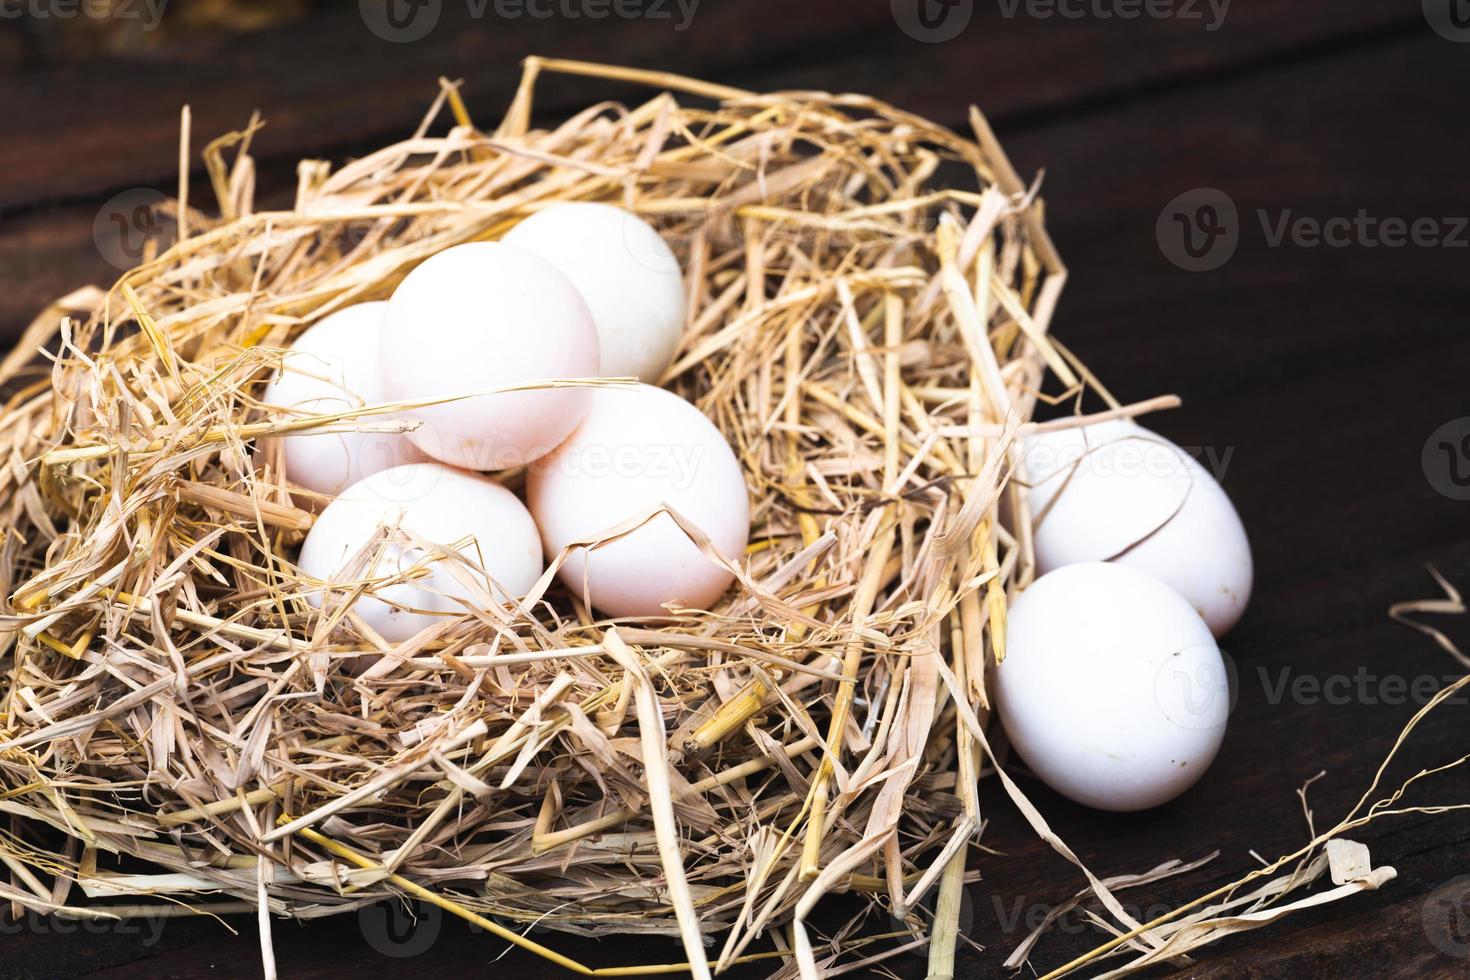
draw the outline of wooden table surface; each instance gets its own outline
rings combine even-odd
[[[1218,4],[1185,0],[1146,8],[1126,0],[921,0],[938,19],[916,20],[914,0],[702,0],[686,25],[674,0],[631,3],[644,17],[568,18],[597,4],[559,0],[548,18],[502,16],[529,7],[427,0],[440,19],[422,40],[395,43],[376,36],[356,4],[329,5],[251,32],[161,33],[124,53],[79,59],[50,25],[0,19],[0,336],[12,340],[48,300],[86,283],[110,283],[117,249],[94,239],[93,224],[117,194],[175,187],[179,104],[192,104],[196,143],[244,124],[257,107],[269,122],[254,146],[266,199],[287,202],[299,157],[348,158],[406,134],[433,93],[438,75],[463,78],[471,110],[491,121],[509,99],[522,55],[536,53],[660,67],[755,89],[799,87],[863,91],[960,128],[971,101],[983,107],[1023,175],[1043,170],[1050,227],[1073,272],[1054,328],[1123,401],[1177,392],[1185,406],[1149,423],[1177,442],[1211,453],[1253,539],[1257,579],[1250,612],[1223,644],[1238,672],[1238,699],[1223,752],[1202,783],[1176,802],[1140,816],[1087,812],[1022,775],[1025,790],[1093,871],[1109,876],[1220,852],[1204,869],[1126,896],[1140,914],[1178,904],[1299,846],[1309,837],[1297,789],[1320,772],[1307,797],[1321,828],[1350,810],[1418,703],[1401,693],[1458,676],[1457,664],[1428,640],[1387,620],[1390,603],[1435,595],[1425,563],[1470,588],[1470,506],[1455,481],[1470,459],[1421,455],[1432,432],[1470,414],[1470,238],[1465,94],[1470,82],[1470,35],[1462,0],[1310,0]],[[1358,835],[1399,876],[1384,888],[1216,945],[1181,975],[1193,977],[1467,976],[1470,957],[1470,814],[1383,821]],[[258,968],[254,921],[178,921],[101,929],[45,921],[1,922],[0,976],[195,977],[248,974]],[[273,937],[284,976],[555,975],[539,961],[431,916],[415,931],[381,911],[306,924],[276,922]],[[1083,886],[1079,874],[1031,833],[992,780],[985,783],[986,845],[998,853],[978,857],[960,976],[1007,976],[1000,964],[1039,915]],[[1190,272],[1177,225],[1159,217],[1181,194],[1194,215],[1204,188],[1233,203],[1237,219]],[[1452,703],[1427,718],[1389,782],[1464,754],[1467,706]],[[671,942],[551,938],[589,963],[681,958]],[[1069,916],[1042,941],[1032,963],[1047,970],[1103,938]],[[553,111],[624,93],[561,79],[542,84],[543,105]],[[1470,777],[1461,769],[1416,793],[1411,803],[1470,802]],[[1416,241],[1396,241],[1391,218],[1424,229]],[[54,16],[63,0],[34,0],[26,17]],[[891,969],[921,976],[923,959],[905,955]],[[1470,638],[1465,618],[1440,623],[1453,637]]]

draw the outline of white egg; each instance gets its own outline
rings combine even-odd
[[[491,470],[521,465],[551,450],[574,429],[585,413],[591,392],[575,385],[508,392],[503,389],[545,381],[599,376],[599,344],[591,314],[573,284],[551,264],[528,252],[501,243],[472,243],[452,247],[427,259],[403,280],[388,303],[381,341],[379,366],[384,390],[394,401],[421,401],[459,395],[474,396],[414,410],[407,414],[425,423],[410,436],[419,448],[435,459],[468,469]]]
[[[749,499],[741,466],[721,433],[697,408],[666,390],[640,384],[637,388],[606,388],[595,390],[587,417],[565,444],[530,468],[526,493],[549,556],[577,544],[597,540],[615,527],[645,517],[665,503],[701,530],[722,555],[736,562],[742,557],[749,535]],[[617,617],[667,615],[664,605],[673,602],[692,608],[711,608],[729,586],[733,574],[704,555],[666,512],[631,533],[593,549],[575,548],[557,573],[567,586],[605,614]]]
[[[1253,567],[1249,543],[1238,514],[1216,479],[1182,448],[1129,420],[1118,420],[1058,431],[1027,439],[1024,450],[1038,568],[1043,573],[1081,561],[1109,561],[1147,572],[1163,581],[1191,603],[1218,637],[1228,631],[1244,612],[1252,590]]]
[[[1039,578],[1012,603],[1008,616],[1006,660],[992,671],[997,704],[1007,735],[1031,770],[1052,788],[1075,801],[1103,810],[1131,811],[1155,807],[1181,794],[1202,776],[1220,748],[1230,708],[1229,683],[1224,661],[1206,624],[1182,597],[1150,575],[1114,564],[1093,562],[1069,565]]]
[[[387,303],[371,302],[347,307],[327,316],[300,335],[282,361],[282,367],[261,397],[266,405],[291,411],[271,411],[273,419],[336,413],[383,401],[377,362],[378,340]],[[280,437],[287,480],[296,485],[319,494],[335,495],[353,482],[384,469],[424,458],[405,434],[356,432],[317,433],[309,431]],[[370,420],[383,421],[387,416],[373,416]]]
[[[530,513],[513,493],[489,478],[435,463],[416,463],[381,471],[349,487],[317,517],[303,544],[297,564],[317,581],[339,583],[357,567],[352,583],[396,575],[420,567],[429,569],[425,576],[379,588],[361,597],[352,608],[377,632],[389,641],[403,641],[448,615],[462,614],[488,596],[500,603],[524,597],[545,569],[540,540]],[[463,554],[469,565],[447,561],[430,549],[387,542],[375,567],[367,567],[363,549],[378,536],[380,528],[400,529],[415,539]],[[308,595],[308,601],[319,609],[323,598],[319,590]],[[467,587],[459,576],[470,578],[480,591]]]
[[[686,289],[678,261],[660,235],[637,215],[611,205],[588,202],[568,202],[552,205],[525,219],[502,238],[505,243],[533,252],[555,265],[575,284],[594,316],[601,344],[601,375],[608,377],[636,377],[655,384],[672,360],[684,328],[687,302]]]

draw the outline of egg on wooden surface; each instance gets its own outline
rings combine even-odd
[[[574,283],[594,316],[601,345],[601,375],[608,377],[634,377],[655,384],[672,360],[684,328],[687,305],[686,287],[678,261],[658,232],[633,213],[611,205],[591,202],[562,202],[537,211],[508,232],[501,241],[532,252],[552,263]]]
[[[590,312],[570,280],[543,258],[503,243],[468,243],[439,252],[411,271],[390,298],[381,337],[379,367],[383,389],[391,400],[416,402],[461,395],[474,396],[411,410],[404,413],[425,423],[410,436],[429,457],[466,469],[493,470],[522,465],[551,450],[577,426],[586,410],[591,391],[576,385],[512,391],[501,390],[545,381],[597,377],[600,364],[598,337]]]
[[[1007,658],[992,671],[997,704],[1006,734],[1028,766],[1046,784],[1074,801],[1102,810],[1131,811],[1155,807],[1183,793],[1200,778],[1218,753],[1230,710],[1229,680],[1224,660],[1207,625],[1183,598],[1154,577],[1119,564],[1092,562],[1067,565],[1036,580],[1012,603],[1007,617]]]
[[[553,556],[574,545],[598,539],[612,529],[644,517],[666,504],[702,531],[722,556],[738,562],[748,542],[750,517],[748,494],[740,464],[722,434],[697,408],[672,393],[647,385],[595,389],[586,418],[566,442],[530,468],[527,483],[528,503],[540,529],[547,554]],[[603,613],[615,617],[667,615],[665,603],[707,609],[716,604],[734,575],[707,557],[666,512],[630,533],[591,549],[577,547],[557,571],[563,583]]]
[[[457,615],[490,599],[498,604],[524,597],[545,569],[540,538],[530,513],[515,495],[492,479],[432,462],[405,465],[378,472],[349,487],[318,516],[302,545],[298,565],[316,580],[335,583],[388,577],[426,566],[428,575],[380,588],[356,601],[354,611],[387,641],[403,641],[448,615]],[[457,551],[467,560],[452,571],[453,562],[437,557],[433,549],[387,541],[376,564],[369,568],[364,550],[384,526],[404,531],[413,539]],[[314,591],[306,597],[313,606],[321,608],[321,591]]]
[[[1024,451],[1038,569],[1042,574],[1079,561],[1108,561],[1144,571],[1166,583],[1194,606],[1218,638],[1228,631],[1242,616],[1252,591],[1253,567],[1249,542],[1237,511],[1215,478],[1182,448],[1134,422],[1122,419],[1041,434],[1026,440]]]
[[[261,397],[276,419],[336,413],[383,401],[377,361],[378,343],[386,302],[368,302],[347,307],[332,313],[308,329],[290,347],[279,370]],[[425,458],[405,434],[369,432],[305,432],[279,436],[286,478],[290,483],[318,494],[333,496],[354,482],[384,469]]]

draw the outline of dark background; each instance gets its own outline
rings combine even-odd
[[[172,1],[155,30],[143,0],[131,0],[111,19],[86,16],[73,0],[1,0],[0,59],[0,336],[11,342],[48,301],[85,283],[110,284],[120,243],[106,234],[114,202],[176,188],[179,105],[193,106],[195,152],[260,109],[268,123],[254,143],[263,203],[288,206],[299,157],[348,158],[407,135],[445,76],[462,79],[476,121],[491,124],[509,100],[523,55],[534,53],[669,69],[753,89],[796,87],[864,91],[958,128],[977,102],[1026,178],[1043,169],[1050,227],[1073,273],[1053,328],[1124,401],[1173,391],[1185,405],[1148,423],[1180,444],[1210,451],[1254,541],[1257,589],[1247,617],[1223,643],[1239,670],[1239,700],[1223,752],[1203,782],[1180,800],[1142,816],[1090,813],[1024,777],[1024,788],[1090,868],[1101,875],[1144,871],[1169,858],[1220,857],[1189,876],[1123,895],[1144,916],[1227,882],[1308,839],[1297,788],[1323,770],[1308,794],[1320,830],[1351,808],[1416,705],[1398,686],[1459,673],[1451,657],[1385,617],[1389,603],[1436,594],[1425,563],[1470,588],[1470,511],[1449,464],[1470,472],[1470,456],[1421,456],[1432,433],[1447,423],[1452,443],[1470,431],[1470,388],[1467,92],[1470,88],[1470,5],[1463,0],[1235,0],[1224,13],[1192,0],[1148,7],[1130,0],[964,0],[930,7],[935,29],[914,28],[914,0],[700,0],[687,26],[676,3],[626,0],[642,17],[569,18],[592,0],[555,0],[551,17],[444,0],[434,29],[412,43],[379,38],[355,3]],[[1400,875],[1385,888],[1213,946],[1188,977],[1466,976],[1470,962],[1470,814],[1396,818],[1355,834]],[[253,919],[230,924],[182,919],[93,935],[77,924],[4,920],[0,974],[17,976],[196,977],[253,973],[258,959]],[[447,920],[410,933],[379,915],[273,926],[283,976],[553,974],[551,968]],[[994,977],[1035,916],[1083,886],[1077,872],[1033,837],[992,780],[981,791],[988,818],[971,911],[960,975]],[[1466,752],[1467,706],[1447,705],[1421,726],[1389,784]],[[576,939],[541,937],[591,963],[681,959],[672,942]],[[547,114],[638,92],[548,77],[537,92]],[[1101,940],[1073,916],[1041,943],[1033,962],[1048,970]],[[1191,272],[1169,207],[1225,231]],[[1470,775],[1458,770],[1415,793],[1409,803],[1470,802]],[[1305,218],[1340,233],[1331,242],[1272,238],[1276,224]],[[1324,689],[1324,694],[1271,696],[1283,678]],[[1402,241],[1385,219],[1421,220],[1419,241]],[[919,976],[924,961],[909,955],[892,967]],[[198,171],[192,202],[212,200]],[[1440,623],[1463,641],[1470,622]]]

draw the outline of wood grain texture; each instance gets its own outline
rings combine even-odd
[[[1448,148],[1431,120],[1442,94],[1465,84],[1470,66],[1457,48],[1428,35],[1277,67],[1204,90],[1154,98],[1065,127],[1028,132],[1006,142],[1023,170],[1047,163],[1051,227],[1074,272],[1056,329],[1123,399],[1170,390],[1184,397],[1185,408],[1149,423],[1183,445],[1209,447],[1229,462],[1222,481],[1242,513],[1256,552],[1258,578],[1250,612],[1223,644],[1239,672],[1239,699],[1223,751],[1207,778],[1186,797],[1140,820],[1088,813],[1027,782],[1054,826],[1100,874],[1144,870],[1169,857],[1195,858],[1221,845],[1216,870],[1153,891],[1145,905],[1183,900],[1253,869],[1250,848],[1271,859],[1306,840],[1294,789],[1321,770],[1328,774],[1310,790],[1320,827],[1350,809],[1415,704],[1391,704],[1394,678],[1445,677],[1456,665],[1431,645],[1384,619],[1391,602],[1434,593],[1422,565],[1431,560],[1455,581],[1470,582],[1465,506],[1433,491],[1420,468],[1421,447],[1435,427],[1470,410],[1463,382],[1470,346],[1458,323],[1467,298],[1466,248],[1272,247],[1256,212],[1327,217],[1357,214],[1449,217],[1463,212],[1455,191],[1470,154]],[[1418,901],[1463,866],[1470,823],[1463,815],[1422,822],[1422,831],[1386,824],[1365,835],[1379,861],[1399,866],[1402,877],[1391,888],[1267,933],[1286,937],[1419,894]],[[1239,250],[1215,272],[1187,273],[1168,263],[1155,238],[1155,218],[1171,197],[1197,187],[1217,187],[1233,197],[1241,217]],[[976,936],[999,953],[1019,939],[996,930],[993,895],[1055,903],[1062,862],[1035,844],[992,787],[990,842],[1023,840],[987,869],[981,902],[992,915]],[[1420,731],[1409,763],[1389,773],[1400,778],[1463,753],[1464,707],[1449,707]],[[1351,973],[1364,951],[1322,939],[1313,970],[1283,962],[1259,976]],[[1387,950],[1373,961],[1374,975],[1415,976],[1421,952],[1448,974],[1467,965],[1438,953],[1420,932],[1407,961]],[[1346,700],[1272,698],[1284,675],[1323,684],[1338,676],[1352,681]],[[1218,976],[1251,975],[1259,936],[1223,945]],[[1055,966],[1096,943],[1092,936],[1058,936],[1036,965]],[[1466,800],[1470,778],[1460,773],[1418,800]],[[1001,976],[980,956],[974,976]],[[1463,641],[1470,624],[1452,624]]]
[[[642,9],[666,11],[668,19],[605,20],[494,16],[497,5],[447,0],[434,30],[416,43],[392,43],[372,34],[352,3],[297,24],[246,35],[176,43],[139,57],[39,68],[9,81],[4,97],[8,128],[26,136],[0,143],[0,209],[141,186],[172,187],[176,171],[179,106],[190,102],[199,139],[241,127],[258,108],[270,124],[258,143],[262,160],[351,151],[401,136],[416,123],[440,76],[464,79],[466,99],[490,120],[506,105],[526,53],[654,66],[761,88],[794,85],[865,90],[935,118],[960,122],[971,100],[1000,115],[1069,105],[1243,62],[1289,55],[1301,45],[1404,28],[1413,15],[1380,0],[1306,0],[1293,4],[1241,4],[1214,32],[1197,19],[1140,20],[1007,17],[1000,3],[979,3],[965,32],[950,42],[926,45],[904,34],[883,0],[701,0],[685,28],[674,0],[647,0]],[[549,81],[540,105],[551,111],[606,94],[583,81]]]
[[[247,35],[176,43],[143,56],[37,68],[8,79],[0,98],[9,132],[24,135],[0,143],[0,269],[8,270],[6,290],[0,291],[0,338],[14,337],[49,300],[87,283],[106,284],[118,274],[92,240],[93,221],[115,195],[154,190],[172,194],[177,182],[179,107],[191,103],[195,151],[213,136],[242,128],[257,108],[267,121],[255,144],[264,201],[288,202],[298,158],[314,156],[340,160],[399,139],[416,125],[441,76],[464,79],[466,99],[482,120],[495,119],[507,104],[526,54],[536,52],[661,67],[757,89],[800,87],[864,91],[943,122],[962,127],[968,105],[977,103],[1010,134],[1034,126],[1044,129],[1155,93],[1196,87],[1317,51],[1425,30],[1411,12],[1380,0],[1324,0],[1240,6],[1213,32],[1197,21],[1006,17],[1000,4],[978,4],[964,33],[948,43],[925,44],[905,35],[882,0],[739,0],[702,0],[687,31],[667,21],[583,21],[475,18],[467,3],[447,2],[434,32],[415,44],[393,44],[372,35],[354,9],[316,15],[304,22]],[[585,80],[547,78],[537,103],[552,113],[605,97],[638,98],[646,92],[595,87]],[[211,199],[198,171],[190,198],[197,204]],[[1044,153],[1028,173],[1049,160]]]
[[[987,106],[1023,175],[1045,168],[1050,227],[1073,271],[1055,329],[1125,400],[1175,391],[1186,406],[1149,423],[1181,444],[1212,451],[1254,541],[1258,578],[1250,612],[1224,644],[1238,671],[1238,700],[1222,756],[1201,784],[1175,803],[1143,815],[1098,814],[1070,804],[1023,775],[1021,782],[1058,831],[1099,875],[1145,870],[1170,857],[1221,856],[1194,875],[1124,896],[1145,915],[1225,883],[1307,839],[1296,788],[1322,770],[1309,795],[1320,828],[1350,809],[1415,705],[1396,694],[1398,683],[1453,674],[1455,664],[1426,640],[1386,620],[1389,603],[1434,594],[1425,562],[1470,588],[1467,506],[1436,493],[1420,467],[1421,446],[1438,424],[1470,413],[1464,380],[1470,365],[1468,247],[1273,246],[1266,229],[1282,217],[1463,217],[1470,148],[1453,133],[1470,76],[1468,51],[1434,36],[1410,5],[1310,2],[1232,8],[1225,28],[1210,35],[1166,22],[1004,20],[984,5],[961,40],[924,46],[895,31],[885,5],[784,4],[782,17],[705,2],[692,29],[679,35],[643,23],[591,29],[584,24],[459,25],[416,45],[380,46],[346,13],[196,51],[164,54],[145,76],[123,86],[137,134],[124,151],[99,154],[79,126],[116,112],[86,81],[116,66],[51,69],[20,83],[18,135],[0,149],[0,197],[12,210],[0,223],[0,329],[12,334],[49,297],[107,274],[89,235],[98,204],[117,189],[169,180],[179,93],[196,104],[196,133],[238,124],[254,105],[273,119],[262,159],[358,152],[410,126],[438,73],[467,76],[471,105],[498,108],[508,96],[515,55],[536,50],[671,67],[750,87],[798,85],[867,91],[956,123],[970,100]],[[1385,822],[1360,836],[1400,876],[1383,890],[1220,944],[1178,977],[1463,976],[1470,972],[1470,907],[1454,880],[1470,871],[1470,816]],[[237,918],[238,938],[207,922],[169,921],[160,935],[61,935],[23,926],[5,938],[6,972],[25,976],[202,977],[253,970],[254,922]],[[999,964],[1037,916],[1081,887],[1078,874],[1031,835],[992,780],[983,790],[987,845],[1005,853],[977,856],[967,938],[984,949],[962,952],[963,977],[1005,977]],[[276,948],[289,977],[553,974],[539,962],[447,921],[416,956],[387,956],[386,921],[349,918],[274,926]],[[1156,237],[1155,219],[1174,196],[1204,186],[1226,192],[1241,216],[1234,258],[1213,272],[1186,273],[1169,262]],[[1390,781],[1462,754],[1469,705],[1451,705],[1424,724]],[[678,958],[674,942],[554,938],[559,948],[595,964]],[[1047,969],[1096,944],[1100,936],[1071,919],[1041,943],[1034,965]],[[1421,792],[1414,802],[1470,800],[1470,777],[1459,773]],[[47,142],[85,160],[72,172],[44,165]],[[1296,679],[1347,694],[1291,695]],[[922,959],[903,958],[894,971],[920,977]],[[1470,622],[1445,622],[1450,633],[1470,643]],[[569,83],[559,101],[572,105],[588,94]],[[270,193],[289,188],[290,165]]]

